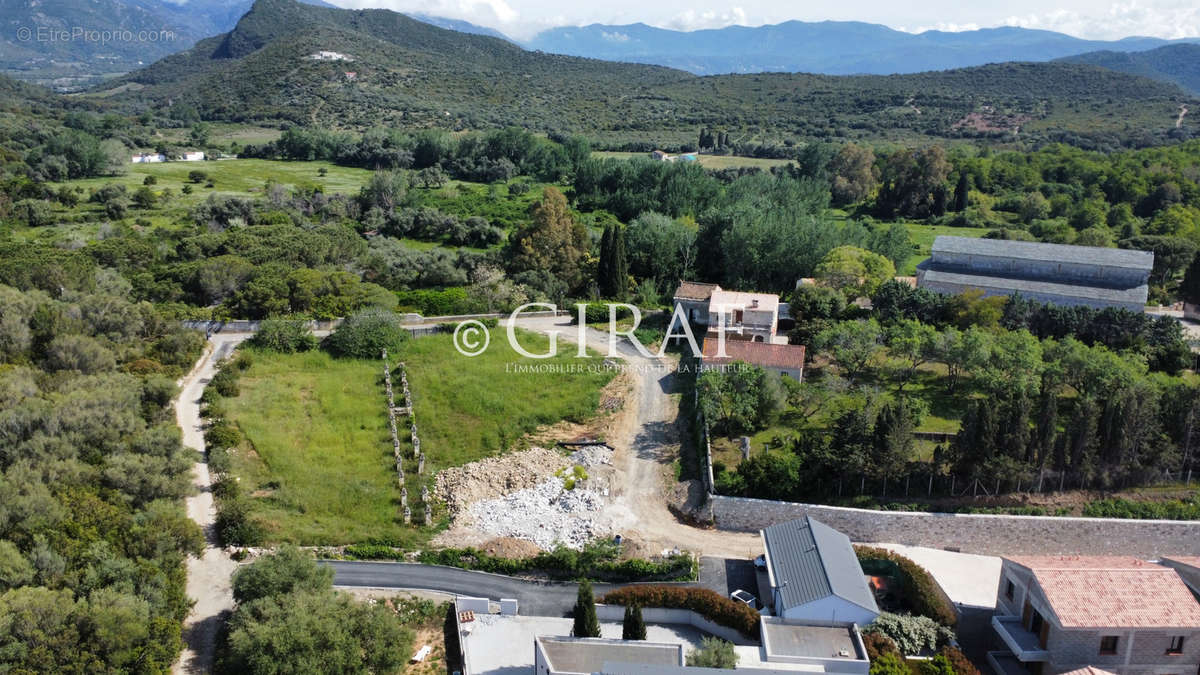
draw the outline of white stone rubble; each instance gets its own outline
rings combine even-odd
[[[544,550],[549,550],[559,543],[579,551],[588,542],[600,536],[606,536],[608,532],[601,532],[592,514],[603,508],[604,500],[600,493],[581,486],[566,491],[562,477],[549,477],[531,488],[519,490],[499,498],[480,501],[470,505],[469,512],[477,530],[499,537],[512,537],[531,541]]]

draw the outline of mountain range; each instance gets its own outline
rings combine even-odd
[[[504,39],[529,50],[613,61],[660,65],[700,75],[763,72],[801,72],[821,74],[891,74],[943,70],[1010,61],[1043,61],[1079,57],[1079,61],[1144,75],[1157,74],[1157,66],[1185,73],[1198,67],[1188,52],[1173,52],[1168,60],[1158,56],[1124,58],[1120,56],[1190,42],[1200,42],[1200,38],[1173,42],[1156,38],[1132,37],[1116,41],[1085,40],[1050,31],[1006,27],[957,32],[927,31],[915,35],[873,23],[842,21],[804,22],[796,21],[753,27],[738,26],[686,32],[653,27],[643,24],[561,27],[545,30],[525,42],[514,41],[498,31],[465,21],[414,13],[411,18],[449,30]],[[251,6],[251,0],[0,0],[0,72],[65,90],[82,88],[106,77],[134,70],[165,56],[188,49],[203,38],[230,31]],[[80,28],[95,31],[115,31],[121,39],[102,41],[77,38],[73,32]],[[1165,71],[1157,76],[1196,90],[1186,75],[1175,77]],[[51,39],[51,30],[73,36],[69,39]],[[323,0],[303,0],[310,4],[332,8]]]
[[[806,72],[828,74],[891,74],[942,70],[1009,61],[1046,61],[1093,51],[1136,52],[1171,44],[1159,38],[1131,37],[1116,41],[1086,40],[1051,31],[1003,27],[956,32],[930,31],[914,34],[871,23],[839,21],[808,22],[790,21],[778,24],[753,27],[736,26],[686,32],[658,28],[642,24],[563,27],[542,31],[525,45],[530,49],[610,60],[665,65],[698,74],[769,72]],[[1200,38],[1180,42],[1200,42]]]
[[[448,30],[387,10],[341,10],[300,4],[292,0],[258,0],[230,32],[199,41],[193,48],[109,81],[86,98],[177,117],[363,128],[378,126],[471,129],[515,125],[552,134],[582,133],[611,147],[678,146],[694,142],[698,127],[726,128],[732,141],[749,148],[779,146],[810,138],[857,138],[906,142],[923,138],[972,138],[1065,140],[1090,147],[1147,142],[1175,130],[1180,105],[1196,103],[1176,85],[1084,64],[1064,63],[1007,63],[917,74],[842,76],[778,73],[698,76],[683,70],[529,51],[500,38]]]
[[[1107,50],[1087,53],[1064,58],[1061,61],[1088,64],[1163,81],[1175,83],[1191,93],[1200,95],[1200,44],[1174,44],[1142,52],[1126,53]]]

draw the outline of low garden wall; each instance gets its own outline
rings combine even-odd
[[[646,623],[690,625],[706,633],[719,637],[736,645],[753,645],[758,643],[749,640],[735,629],[719,625],[688,609],[663,608],[659,607],[642,607],[642,617]],[[609,605],[596,603],[597,618],[602,621],[623,622],[625,609],[624,605]]]
[[[955,550],[986,555],[1035,554],[1089,555],[1122,554],[1149,558],[1164,555],[1200,555],[1200,521],[1151,520],[883,511],[711,495],[708,509],[718,528],[739,531],[755,531],[768,526],[809,515],[844,533],[856,542],[881,542]]]

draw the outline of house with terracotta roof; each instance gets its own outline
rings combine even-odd
[[[701,368],[707,370],[725,370],[740,362],[761,367],[770,372],[802,382],[805,362],[805,349],[804,345],[776,344],[755,341],[725,340],[723,345],[715,333],[709,332],[704,339],[702,349]]]
[[[995,612],[991,621],[1000,649],[988,652],[988,661],[999,675],[1061,675],[1092,668],[1118,675],[1193,675],[1200,672],[1200,604],[1175,569],[1130,557],[1110,556],[1016,556],[1003,559]]]
[[[769,343],[786,343],[786,336],[777,335],[781,303],[778,295],[765,293],[726,290],[715,284],[686,281],[682,280],[673,297],[675,306],[682,308],[687,319],[693,324],[705,327],[710,334],[723,328],[727,340],[740,340]]]

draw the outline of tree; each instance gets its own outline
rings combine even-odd
[[[684,222],[656,212],[646,211],[629,223],[625,235],[630,271],[634,276],[641,279],[652,278],[662,285],[672,285],[692,275],[697,253],[696,245],[697,229],[694,222]]]
[[[947,366],[947,389],[953,392],[957,387],[962,375],[977,371],[988,363],[991,353],[991,335],[983,329],[973,326],[962,332],[953,327],[948,327],[937,336],[935,346],[936,360]]]
[[[389,311],[367,310],[350,316],[322,341],[322,347],[335,356],[351,358],[372,359],[379,359],[385,349],[390,353],[397,353],[410,336],[410,332],[400,325],[400,317]]]
[[[299,321],[278,319],[267,319],[262,322],[259,329],[249,341],[252,345],[265,349],[282,353],[292,353],[312,350],[317,347],[318,341],[305,323]]]
[[[253,563],[236,571],[232,580],[233,598],[240,603],[248,603],[261,598],[301,591],[312,592],[332,589],[333,569],[319,564],[307,553],[289,545],[281,546],[275,553],[264,556]]]
[[[821,332],[816,339],[817,348],[830,354],[848,380],[854,381],[878,355],[882,349],[881,345],[882,331],[877,321],[872,318],[864,320],[843,321]]]
[[[945,183],[951,166],[944,150],[941,146],[932,146],[919,151],[908,149],[895,151],[884,163],[882,183],[876,202],[877,210],[881,216],[888,218],[898,215],[917,218],[940,215],[944,212],[946,197]]]
[[[619,224],[612,224],[605,230],[599,263],[599,280],[600,292],[603,297],[620,300],[626,299],[628,293],[628,283],[629,269],[625,246],[625,237],[623,229]]]
[[[640,605],[635,603],[625,606],[625,612],[623,620],[622,639],[627,640],[646,640],[647,632]]]
[[[1192,258],[1187,268],[1182,282],[1180,288],[1180,293],[1185,301],[1194,304],[1200,304],[1200,252]]]
[[[969,203],[970,177],[968,171],[961,171],[954,191],[953,200],[953,210],[960,213],[966,211]]]
[[[931,326],[912,319],[904,319],[886,329],[886,338],[889,354],[895,363],[894,376],[899,383],[898,392],[902,393],[905,386],[911,381],[919,367],[937,356],[937,331]]]
[[[816,335],[830,326],[834,320],[840,317],[846,306],[845,296],[833,288],[812,284],[804,284],[796,288],[789,298],[789,311],[796,324],[789,334],[789,341],[795,344],[804,344],[812,351]]]
[[[814,272],[815,277],[822,283],[843,292],[849,297],[870,296],[883,283],[895,277],[895,266],[890,260],[878,254],[858,247],[845,245],[837,247],[828,252],[817,266]]]
[[[901,396],[896,400],[884,406],[875,420],[873,450],[871,454],[871,467],[877,477],[887,477],[900,474],[914,455],[915,439],[913,433],[919,425],[924,414],[923,402]]]
[[[831,188],[834,203],[838,205],[857,203],[867,198],[874,191],[878,184],[878,171],[875,165],[875,156],[871,146],[848,143],[841,147],[830,163],[829,169],[833,176]]]
[[[706,418],[718,429],[729,434],[733,434],[762,429],[770,425],[783,408],[784,394],[778,377],[758,366],[737,362],[724,371],[711,370],[701,373],[697,380],[700,404]]]
[[[600,637],[600,628],[596,614],[594,597],[590,581],[584,579],[579,584],[576,603],[573,610],[573,622],[572,635],[576,637]]]
[[[50,202],[42,199],[22,199],[12,205],[12,216],[30,227],[41,227],[49,225],[53,222],[53,210]]]
[[[542,199],[531,208],[531,223],[517,231],[510,240],[508,255],[516,272],[536,270],[548,270],[572,288],[578,287],[581,279],[581,266],[588,250],[586,230],[576,222],[569,209],[565,198],[559,190],[548,185],[544,190]]]
[[[705,636],[700,647],[687,654],[686,665],[692,667],[700,667],[724,669],[735,669],[738,662],[738,656],[735,651],[732,643],[713,636]]]
[[[372,604],[359,602],[347,595],[326,591],[303,591],[267,596],[239,606],[228,623],[227,651],[220,665],[220,671],[261,675],[304,672],[375,673],[395,672],[402,667],[411,651],[413,636],[397,619],[393,611],[382,603]]]
[[[0,540],[0,592],[29,584],[34,580],[35,570],[33,566],[21,553],[14,543],[6,540]],[[644,623],[642,627],[644,640]]]

